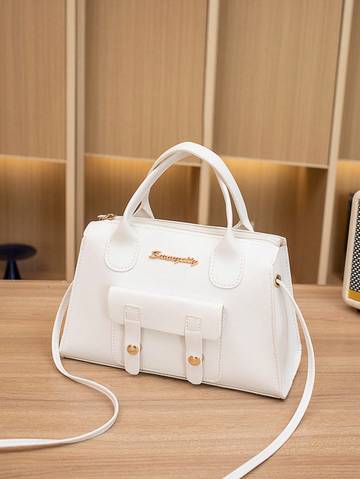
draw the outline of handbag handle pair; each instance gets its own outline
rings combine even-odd
[[[215,171],[220,183],[226,205],[227,219],[227,227],[224,235],[214,247],[209,260],[209,280],[217,287],[227,289],[237,287],[241,281],[243,266],[243,257],[235,242],[231,201],[229,196],[230,192],[238,212],[241,224],[249,231],[253,231],[242,195],[231,173],[219,156],[203,146],[189,142],[185,142],[172,147],[159,157],[154,168],[142,182],[129,201],[122,218],[113,233],[106,248],[105,259],[107,266],[114,271],[128,272],[137,264],[140,248],[140,239],[131,221],[137,208],[148,196],[150,189],[165,171],[174,164],[191,154],[196,156],[210,165]]]
[[[144,212],[146,216],[153,217],[152,211],[149,202],[149,193],[151,188],[163,173],[174,164],[191,155],[195,156],[210,165],[214,170],[224,197],[226,209],[227,223],[228,228],[232,228],[233,224],[233,219],[231,202],[229,192],[234,202],[240,221],[240,222],[246,230],[254,231],[248,217],[246,206],[240,191],[230,171],[219,156],[204,146],[191,142],[183,142],[165,151],[154,163],[147,176],[141,184],[130,200],[124,212],[124,216],[131,216],[135,214],[135,209],[140,206],[136,214],[140,216]]]

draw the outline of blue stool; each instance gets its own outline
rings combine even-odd
[[[25,259],[31,257],[36,254],[36,249],[30,245],[22,244],[4,244],[0,246],[0,260],[6,261],[6,266],[4,275],[3,279],[10,280],[17,280],[21,278],[17,265],[16,260],[20,260]]]

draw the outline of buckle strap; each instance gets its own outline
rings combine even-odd
[[[130,305],[126,305],[124,309],[124,360],[125,370],[130,374],[135,375],[139,374],[140,369],[141,343],[141,311],[138,307]]]
[[[201,319],[187,315],[185,323],[185,335],[186,367],[186,379],[193,384],[201,384],[203,377],[203,341],[201,327]]]

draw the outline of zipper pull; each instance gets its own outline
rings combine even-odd
[[[97,217],[98,221],[108,220],[112,220],[114,219],[116,215],[113,213],[109,213],[107,214],[98,215]]]

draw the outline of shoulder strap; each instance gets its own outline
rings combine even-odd
[[[93,381],[70,374],[64,367],[61,360],[59,349],[60,336],[61,328],[69,302],[72,284],[70,284],[63,297],[58,309],[52,332],[52,355],[56,368],[65,376],[76,382],[83,384],[102,393],[109,398],[113,406],[113,415],[107,422],[95,429],[87,433],[80,435],[71,437],[56,439],[27,438],[21,439],[0,439],[0,449],[28,448],[53,446],[81,442],[95,437],[107,431],[114,423],[118,415],[119,409],[118,401],[114,393],[104,386]]]
[[[307,350],[307,360],[308,364],[306,381],[301,399],[296,410],[288,424],[278,436],[263,450],[236,469],[224,477],[224,479],[239,479],[245,476],[259,465],[265,461],[284,445],[294,432],[301,421],[305,413],[311,398],[315,379],[315,358],[311,338],[302,314],[298,306],[291,293],[282,281],[278,279],[277,283],[294,307],[298,321],[301,327],[304,337]]]
[[[118,400],[114,394],[107,388],[93,381],[72,375],[63,367],[59,351],[59,344],[61,327],[69,301],[71,289],[71,284],[65,294],[59,307],[55,321],[52,337],[52,354],[55,365],[60,372],[65,376],[77,382],[97,390],[109,398],[112,403],[114,410],[112,417],[105,423],[97,428],[87,433],[77,436],[59,439],[4,439],[0,440],[0,449],[38,447],[54,446],[59,445],[80,442],[93,438],[103,433],[113,425],[117,417],[119,410]],[[295,308],[296,314],[304,336],[307,349],[308,361],[308,366],[307,377],[302,397],[296,410],[289,423],[277,437],[263,450],[238,468],[227,475],[224,479],[239,479],[243,477],[275,453],[290,437],[296,429],[305,413],[311,398],[315,376],[315,364],[314,353],[310,336],[303,316],[291,293],[282,281],[278,280],[277,283]]]

